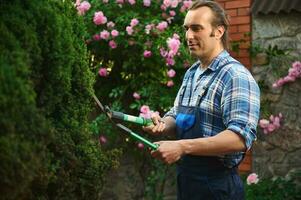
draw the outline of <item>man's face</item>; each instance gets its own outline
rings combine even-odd
[[[207,7],[201,7],[194,10],[188,11],[184,21],[184,25],[183,25],[186,31],[186,38],[189,49],[191,55],[196,57],[200,59],[200,60],[205,59],[211,56],[212,53],[217,46],[219,41],[214,37],[215,33],[212,27],[211,22],[213,15],[211,10]]]

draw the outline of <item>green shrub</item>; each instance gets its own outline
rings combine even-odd
[[[41,0],[15,0],[1,2],[0,7],[1,18],[0,25],[0,81],[0,125],[1,129],[0,142],[0,178],[0,187],[1,199],[98,199],[101,194],[104,181],[104,173],[112,167],[117,167],[118,150],[104,151],[90,130],[88,118],[93,105],[91,96],[93,92],[94,76],[91,72],[88,65],[88,56],[84,40],[85,26],[74,10],[73,3],[69,1]]]

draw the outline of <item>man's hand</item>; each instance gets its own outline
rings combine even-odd
[[[153,113],[151,117],[152,121],[153,121],[153,125],[148,126],[144,127],[143,126],[143,130],[153,135],[159,135],[163,133],[166,127],[166,125],[164,121],[162,119],[157,113]]]
[[[183,147],[180,143],[180,140],[176,140],[172,141],[162,141],[154,143],[159,145],[159,146],[157,150],[151,152],[151,155],[157,159],[158,159],[164,162],[165,163],[170,164],[174,163],[180,159],[184,153]]]

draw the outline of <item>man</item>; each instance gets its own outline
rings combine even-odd
[[[210,1],[195,1],[189,10],[185,18],[184,25],[188,47],[192,56],[199,60],[187,70],[182,84],[172,108],[162,119],[157,115],[151,116],[154,124],[143,129],[152,134],[177,134],[177,140],[156,142],[160,148],[152,152],[152,156],[168,164],[177,163],[177,187],[179,200],[224,199],[244,199],[243,184],[237,172],[237,166],[243,158],[245,153],[251,146],[256,137],[256,128],[259,116],[260,100],[258,86],[248,70],[227,53],[227,36],[228,22],[225,12],[217,3]]]

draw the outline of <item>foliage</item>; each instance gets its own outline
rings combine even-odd
[[[284,177],[280,177],[273,179],[264,179],[260,180],[257,184],[245,185],[246,193],[246,199],[251,200],[271,200],[269,199],[278,200],[284,200],[282,199],[291,200],[299,199],[301,198],[300,191],[301,187],[300,182],[301,173],[297,171],[297,172],[293,173],[288,177],[282,178]]]
[[[70,1],[41,0],[15,0],[1,2],[0,7],[1,15],[0,28],[0,49],[1,53],[0,66],[0,125],[1,129],[0,142],[1,151],[0,156],[1,161],[0,168],[0,187],[1,199],[96,199],[100,196],[104,180],[103,174],[112,167],[117,165],[116,161],[119,154],[117,150],[103,151],[89,129],[88,117],[91,111],[94,77],[89,68],[87,60],[88,56],[83,39],[85,32],[85,28],[82,21],[74,10],[73,5]]]

